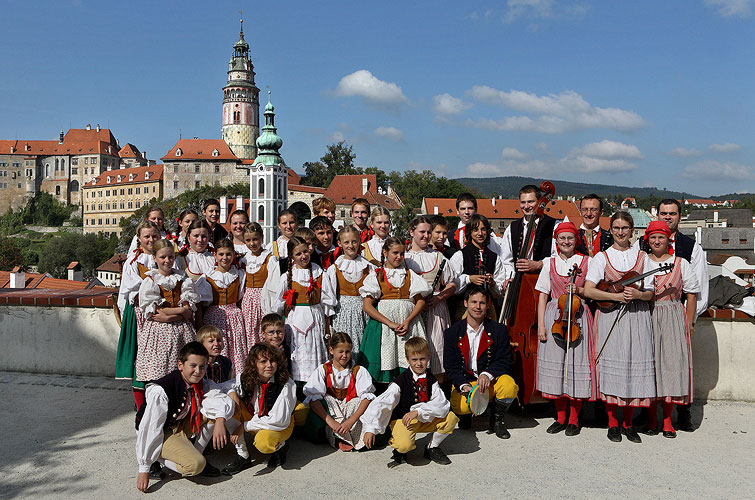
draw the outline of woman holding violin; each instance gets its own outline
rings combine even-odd
[[[554,235],[558,252],[556,257],[545,257],[535,288],[539,293],[537,313],[539,345],[537,357],[537,388],[544,398],[554,400],[556,411],[556,419],[547,430],[551,435],[565,430],[566,436],[574,436],[580,433],[579,416],[583,400],[595,400],[597,392],[594,361],[594,350],[592,329],[593,317],[583,300],[585,279],[587,274],[589,257],[575,253],[578,231],[572,222],[562,222],[555,228]],[[567,424],[567,406],[570,410]]]
[[[621,211],[614,214],[610,220],[610,228],[614,241],[613,245],[593,258],[589,264],[584,291],[585,297],[598,301],[600,306],[595,315],[595,327],[597,331],[596,352],[596,368],[598,376],[598,389],[600,398],[605,401],[609,427],[607,435],[610,441],[619,442],[624,434],[630,442],[640,443],[641,439],[632,426],[632,416],[635,408],[649,406],[652,399],[656,397],[653,338],[649,302],[653,297],[653,290],[641,290],[642,281],[626,286],[620,285],[623,279],[643,272],[646,254],[631,246],[630,240],[633,230],[633,220],[630,214]],[[617,416],[618,407],[623,407],[623,422],[620,430]],[[615,291],[605,291],[606,287]]]
[[[690,405],[692,401],[693,387],[692,356],[690,338],[695,318],[697,294],[699,290],[698,280],[689,263],[686,259],[670,254],[669,245],[671,233],[665,221],[652,221],[645,232],[644,239],[650,250],[645,262],[645,269],[655,269],[665,264],[674,263],[670,271],[653,275],[645,278],[645,287],[654,292],[654,305],[651,316],[654,335],[656,387],[658,399],[662,401],[663,415],[663,436],[669,438],[677,437],[671,421],[674,404]],[[650,435],[657,435],[657,399],[651,406],[648,423],[643,433]],[[686,303],[682,305],[681,298],[686,293]]]

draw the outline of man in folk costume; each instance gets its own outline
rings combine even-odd
[[[471,429],[471,413],[468,405],[463,405],[462,401],[477,384],[481,392],[488,392],[491,403],[489,407],[489,433],[495,433],[499,438],[507,439],[511,436],[504,423],[505,413],[517,396],[518,387],[510,374],[513,358],[509,335],[505,326],[485,316],[491,298],[484,288],[474,285],[467,289],[464,302],[467,312],[466,318],[452,326],[444,332],[444,367],[446,374],[453,384],[450,400],[452,410],[460,417],[459,429]]]
[[[592,257],[601,251],[605,250],[613,244],[613,238],[610,231],[602,230],[599,223],[603,210],[603,201],[597,194],[589,194],[582,197],[580,201],[580,210],[582,218],[582,223],[578,231],[576,253]]]
[[[368,223],[370,215],[370,203],[364,198],[357,198],[352,202],[351,209],[351,216],[354,224],[360,234],[360,243],[363,244],[370,240],[375,235],[374,230],[370,227]]]
[[[697,294],[697,300],[695,320],[703,312],[707,309],[709,289],[709,278],[706,255],[700,244],[693,238],[679,232],[678,228],[681,217],[681,203],[674,199],[664,199],[657,204],[658,220],[665,221],[671,232],[669,244],[669,252],[673,255],[681,257],[689,262],[701,289]],[[693,432],[695,428],[691,421],[690,405],[677,405],[677,429],[687,432]],[[649,253],[649,248],[641,237],[636,243],[643,250]],[[694,324],[691,332],[694,333]]]
[[[448,238],[449,246],[454,248],[458,251],[463,249],[467,245],[468,241],[466,233],[466,226],[473,215],[478,214],[478,206],[476,198],[471,193],[462,193],[457,198],[456,202],[457,214],[460,220],[456,229]],[[500,257],[501,253],[501,248],[497,240],[497,236],[491,232],[491,236],[488,247]]]
[[[544,215],[535,219],[534,235],[527,250],[522,248],[528,228],[527,217],[537,210],[537,201],[541,194],[537,186],[531,185],[526,185],[519,190],[519,197],[520,211],[523,217],[513,221],[506,229],[502,238],[502,257],[507,275],[507,283],[513,277],[516,271],[527,272],[539,272],[542,267],[542,259],[555,253],[555,241],[552,236],[557,221],[548,215]]]

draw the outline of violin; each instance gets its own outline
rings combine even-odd
[[[635,271],[629,271],[623,274],[622,277],[614,281],[602,280],[595,286],[599,290],[611,293],[622,293],[626,287],[630,287],[639,288],[635,284],[646,277],[659,272],[669,272],[675,267],[673,263],[659,265],[659,267],[650,271],[640,274]],[[605,300],[596,302],[602,311],[609,312],[617,308],[620,302]]]
[[[571,290],[576,281],[577,276],[582,273],[580,267],[575,263],[572,269],[569,273],[569,291],[561,295],[558,300],[559,315],[554,323],[552,327],[552,334],[556,337],[568,342],[576,342],[581,336],[580,328],[577,319],[582,311],[582,306],[580,298],[575,294]]]

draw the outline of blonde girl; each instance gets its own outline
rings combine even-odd
[[[391,225],[391,221],[390,212],[385,208],[381,206],[377,206],[372,211],[370,217],[370,224],[371,228],[374,232],[372,238],[362,245],[363,249],[362,252],[364,257],[375,266],[380,266],[381,254],[384,243],[389,236]]]

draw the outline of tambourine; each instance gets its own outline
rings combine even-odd
[[[476,416],[482,415],[486,410],[489,403],[489,393],[481,391],[479,385],[475,385],[466,397],[466,404],[471,413]]]

